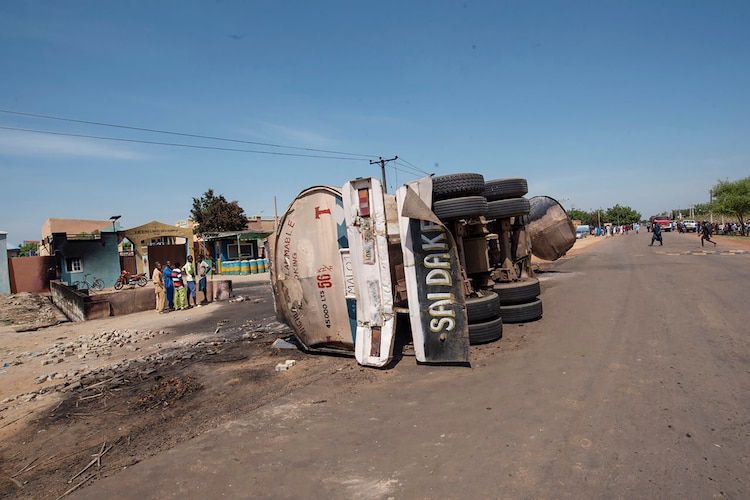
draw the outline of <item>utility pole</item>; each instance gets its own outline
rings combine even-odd
[[[393,158],[389,159],[384,159],[381,157],[376,161],[370,160],[370,165],[379,164],[381,168],[381,172],[383,188],[384,193],[387,193],[387,184],[386,177],[385,164],[388,162],[394,161],[398,159],[398,155]]]

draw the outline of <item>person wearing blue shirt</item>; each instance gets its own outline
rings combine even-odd
[[[172,279],[172,263],[168,259],[165,265],[162,270],[162,275],[166,293],[166,297],[169,310],[174,310],[174,287]]]

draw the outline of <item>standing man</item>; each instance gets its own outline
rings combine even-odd
[[[711,240],[711,234],[712,228],[710,223],[704,221],[702,225],[701,238],[701,246],[704,247],[704,240],[713,243],[715,247],[717,243]]]
[[[174,304],[175,310],[181,310],[186,309],[186,293],[183,281],[182,273],[179,262],[176,262],[174,267],[171,273],[171,277],[174,289]]]
[[[160,262],[155,262],[155,268],[152,275],[152,280],[154,287],[156,304],[155,308],[158,313],[165,313],[166,300],[165,293],[165,287],[162,272],[162,266]]]
[[[660,243],[660,246],[663,246],[662,233],[662,229],[660,224],[656,223],[654,223],[652,227],[652,238],[651,242],[649,246],[653,246],[654,242],[657,241]]]
[[[166,295],[166,299],[169,310],[174,310],[174,288],[172,278],[172,268],[171,261],[167,260],[165,265],[162,269],[163,281],[165,288]]]
[[[191,298],[192,296],[193,305],[197,305],[195,281],[195,267],[193,264],[193,257],[188,254],[186,263],[182,269],[186,287],[187,303],[187,308],[191,308]]]
[[[210,265],[204,260],[203,256],[200,256],[199,259],[198,269],[199,283],[198,289],[203,292],[204,297],[202,303],[202,304],[207,303],[207,276],[210,269]],[[197,306],[200,307],[201,303]]]

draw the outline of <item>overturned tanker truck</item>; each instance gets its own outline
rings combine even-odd
[[[543,316],[540,285],[531,266],[532,253],[546,260],[555,260],[565,254],[575,242],[575,229],[563,208],[550,197],[524,198],[528,190],[526,179],[504,179],[485,182],[481,174],[463,173],[418,179],[400,187],[394,195],[388,194],[376,178],[357,178],[339,187],[317,186],[302,191],[286,210],[271,240],[271,278],[277,315],[292,328],[298,341],[309,351],[353,354],[360,365],[384,367],[393,359],[396,334],[411,338],[418,363],[469,363],[469,345],[500,340],[504,323],[535,321]]]

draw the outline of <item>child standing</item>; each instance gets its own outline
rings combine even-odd
[[[175,310],[187,309],[186,300],[186,292],[183,281],[179,262],[178,261],[172,269],[171,277],[174,288],[174,304]]]

